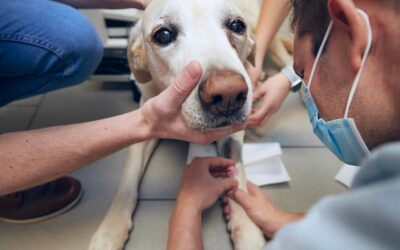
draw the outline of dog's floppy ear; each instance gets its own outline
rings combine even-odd
[[[152,80],[152,77],[149,71],[148,66],[143,37],[141,30],[141,21],[139,21],[132,30],[129,40],[128,47],[128,58],[129,66],[138,83],[146,83]]]
[[[251,32],[249,32],[247,42],[247,60],[251,65],[255,67],[256,48],[256,44],[254,34]]]

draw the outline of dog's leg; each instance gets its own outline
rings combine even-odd
[[[233,200],[228,200],[231,208],[231,218],[229,222],[228,227],[231,233],[231,237],[234,244],[234,250],[259,250],[266,246],[266,241],[262,232],[250,219],[242,207]],[[247,192],[247,181],[241,156],[244,134],[244,132],[240,132],[218,141],[218,147],[219,155],[236,161],[236,165],[239,171],[238,175],[236,177],[239,183],[239,187]]]
[[[124,248],[125,243],[129,236],[129,233],[132,227],[132,214],[136,208],[138,196],[138,188],[146,166],[157,144],[157,140],[152,140],[132,145],[129,149],[129,153],[125,168],[123,172],[120,184],[116,195],[110,208],[100,226],[92,238],[89,247],[90,250],[119,250]]]

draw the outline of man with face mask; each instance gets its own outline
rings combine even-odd
[[[376,1],[372,0],[292,0],[294,12],[292,24],[295,30],[294,59],[294,69],[298,76],[304,79],[303,96],[314,132],[327,147],[344,163],[362,166],[354,181],[350,192],[323,199],[305,214],[285,212],[275,206],[262,190],[249,182],[248,187],[249,193],[235,189],[228,192],[228,196],[241,204],[249,216],[263,231],[266,237],[273,238],[265,249],[400,249],[400,152],[400,127],[400,85],[397,79],[400,73],[397,69],[400,59],[397,49],[400,44],[399,18],[400,2],[391,0]],[[189,196],[192,201],[202,196],[190,191],[191,187],[200,185],[202,177],[190,178],[190,167],[186,171],[175,211],[183,211],[184,202]],[[187,221],[188,213],[180,215],[174,211],[170,224],[170,246],[184,239],[175,237],[176,228],[191,225]],[[203,186],[203,192],[216,193],[218,185]],[[230,217],[230,207],[226,205],[225,210],[228,221]],[[233,172],[232,167],[227,167],[227,176]],[[212,175],[214,171],[205,171],[203,175]],[[229,197],[223,197],[226,203]]]

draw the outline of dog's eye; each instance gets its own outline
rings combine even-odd
[[[243,21],[239,19],[232,20],[229,24],[228,28],[233,32],[239,34],[243,34],[246,30],[246,25]]]
[[[162,28],[160,29],[154,33],[153,38],[154,41],[160,45],[165,46],[175,41],[176,37],[176,33],[171,30],[167,28]]]

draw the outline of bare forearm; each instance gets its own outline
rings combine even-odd
[[[167,250],[203,250],[203,245],[201,231],[201,213],[192,209],[190,205],[186,205],[182,202],[178,200],[175,208],[171,216],[169,224],[169,232],[168,245]]]
[[[57,178],[78,169],[99,159],[123,148],[133,143],[141,141],[149,137],[149,133],[141,116],[138,110],[137,111],[110,118],[86,123],[62,126],[48,128],[0,135],[0,195],[16,191]]]
[[[261,225],[260,226],[265,236],[269,238],[273,238],[273,237],[281,228],[290,223],[293,223],[304,218],[305,214],[306,213],[293,213],[280,211],[282,212],[278,213],[280,214],[275,216],[275,220],[273,223],[269,222],[265,222]]]
[[[110,9],[127,8],[131,8],[144,9],[148,0],[55,0],[72,6],[78,8],[103,8]]]
[[[287,17],[290,10],[290,5],[288,0],[264,0],[261,10],[260,16],[255,33],[257,48],[257,54],[256,63],[262,63],[267,50],[272,40],[276,34],[286,17]]]

